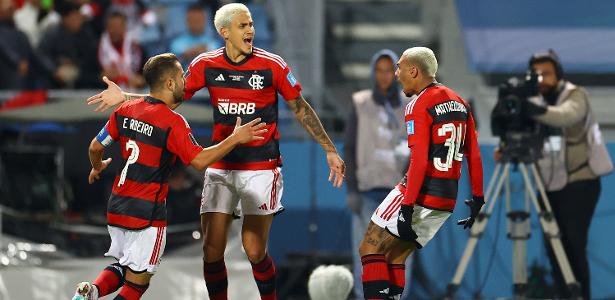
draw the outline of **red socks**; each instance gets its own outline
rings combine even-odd
[[[389,296],[392,297],[402,294],[405,284],[405,264],[388,264],[389,277],[390,287]]]
[[[122,288],[120,292],[114,299],[115,300],[139,300],[141,297],[146,291],[150,284],[146,285],[140,285],[126,281]]]
[[[211,300],[227,300],[227,289],[228,285],[227,272],[225,264],[224,259],[214,262],[210,263],[204,262],[203,272],[209,296]]]
[[[99,298],[117,291],[124,283],[124,269],[119,263],[115,263],[106,267],[99,275],[93,283],[98,288],[98,292]]]
[[[363,271],[362,274],[362,279],[364,295],[365,299],[371,300],[372,299],[388,299],[390,288],[389,270],[384,255],[380,254],[369,254],[371,255],[366,255],[361,258]]]
[[[271,257],[267,254],[261,262],[257,263],[252,263],[253,274],[262,300],[276,300],[275,277],[275,267]]]

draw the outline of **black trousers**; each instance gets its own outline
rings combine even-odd
[[[567,184],[562,190],[554,192],[547,192],[554,215],[560,230],[562,243],[574,275],[581,286],[581,295],[586,299],[591,299],[590,273],[587,255],[587,246],[589,229],[596,205],[600,195],[601,187],[600,177],[596,179],[584,180]],[[566,298],[571,297],[567,288],[552,248],[545,238],[546,249],[552,268],[553,276],[559,296]]]

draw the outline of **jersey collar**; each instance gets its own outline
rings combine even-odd
[[[158,99],[150,96],[147,96],[144,101],[150,104],[167,104],[161,100]]]
[[[225,59],[228,63],[232,65],[237,66],[241,65],[247,62],[253,55],[252,53],[248,55],[242,60],[238,62],[233,62],[228,56],[226,51],[226,47],[224,47],[223,51],[223,55]],[[254,48],[253,46],[253,50],[254,52]]]

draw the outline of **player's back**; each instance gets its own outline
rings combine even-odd
[[[423,118],[428,127],[423,138],[427,147],[427,164],[423,181],[416,202],[428,207],[452,211],[457,197],[458,183],[461,173],[463,157],[467,148],[466,142],[475,143],[475,125],[468,104],[454,91],[440,84],[435,84],[425,89],[413,102],[408,105],[406,112],[406,122],[417,117]]]
[[[111,127],[116,129],[121,150],[122,168],[115,178],[111,196],[109,202],[107,215],[109,224],[127,228],[136,229],[152,226],[166,226],[166,208],[165,204],[168,191],[168,185],[166,180],[176,157],[167,147],[167,142],[173,126],[177,126],[178,120],[181,116],[170,110],[164,102],[150,97],[124,103],[114,112],[110,123]]]
[[[427,175],[437,178],[459,179],[461,172],[465,141],[468,128],[469,114],[469,108],[464,100],[452,90],[442,85],[434,87],[431,91],[426,91],[429,102],[427,105],[427,111],[432,120],[431,133],[431,141],[429,153],[429,158],[430,162]]]

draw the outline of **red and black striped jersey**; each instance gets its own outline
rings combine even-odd
[[[166,199],[168,192],[168,175],[178,156],[184,164],[189,164],[203,148],[196,141],[186,120],[179,114],[171,110],[163,101],[151,97],[125,102],[113,112],[109,120],[97,138],[104,146],[110,139],[120,142],[122,162],[122,169],[115,179],[107,210],[108,225],[130,229],[142,229],[150,226],[157,227],[166,226]]]
[[[186,82],[184,98],[188,99],[192,97],[195,92],[204,87],[208,89],[214,111],[214,126],[212,139],[215,144],[222,141],[233,132],[235,121],[237,116],[241,117],[244,123],[259,118],[268,125],[264,140],[260,140],[238,146],[218,162],[210,167],[222,169],[254,170],[273,169],[281,164],[278,140],[279,136],[277,128],[278,114],[277,92],[281,94],[285,100],[295,99],[300,96],[301,86],[294,77],[289,67],[281,57],[258,48],[254,48],[253,52],[242,61],[237,63],[231,61],[228,57],[224,47],[198,55],[189,66],[185,74]]]
[[[432,209],[450,211],[454,209],[458,188],[458,181],[460,177],[463,155],[467,156],[473,196],[483,196],[483,182],[482,165],[474,119],[467,103],[452,90],[438,83],[433,83],[426,88],[412,101],[405,107],[405,119],[408,138],[408,145],[411,149],[411,159],[406,178],[404,204],[409,205],[417,204]]]

